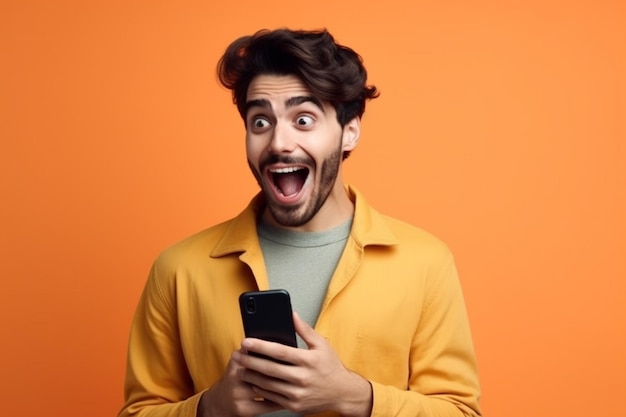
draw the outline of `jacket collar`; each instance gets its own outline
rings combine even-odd
[[[246,208],[237,216],[230,221],[224,234],[211,253],[211,257],[219,257],[234,253],[248,252],[250,256],[261,252],[256,230],[257,219],[260,215],[265,205],[264,196],[260,193],[254,197]],[[387,225],[385,217],[368,204],[360,192],[354,187],[347,185],[346,190],[350,198],[355,204],[354,218],[350,234],[358,246],[362,248],[369,245],[380,245],[385,246],[394,245],[399,242]]]

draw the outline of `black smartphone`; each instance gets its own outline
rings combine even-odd
[[[285,290],[278,289],[272,290],[245,292],[240,295],[239,301],[245,336],[279,343],[297,348],[296,334],[293,322],[291,303],[289,293]],[[250,352],[251,355],[264,357],[266,356]],[[274,360],[276,359],[265,357],[268,359]]]

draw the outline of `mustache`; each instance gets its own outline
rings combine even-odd
[[[295,157],[284,155],[271,154],[266,157],[260,161],[260,168],[262,169],[271,164],[280,164],[278,163],[289,165],[314,165],[314,162],[311,158]]]

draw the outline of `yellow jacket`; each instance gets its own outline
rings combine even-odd
[[[346,366],[369,380],[373,387],[373,417],[415,417],[480,416],[478,401],[480,392],[475,359],[465,306],[453,258],[447,247],[434,237],[419,229],[374,211],[354,188],[347,188],[355,204],[353,226],[343,254],[330,283],[315,329],[328,340]],[[135,315],[130,334],[124,404],[119,416],[195,417],[200,394],[220,378],[233,351],[240,347],[243,332],[237,299],[241,292],[268,288],[266,271],[256,232],[256,217],[264,202],[258,195],[244,211],[235,218],[193,235],[163,252],[153,264]]]

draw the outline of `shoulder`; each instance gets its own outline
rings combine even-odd
[[[452,260],[452,253],[449,247],[443,240],[426,230],[402,220],[386,215],[381,215],[391,232],[398,241],[397,249],[403,252],[407,252],[427,257],[431,259],[442,259]]]
[[[382,217],[394,235],[404,243],[414,242],[417,244],[424,245],[445,251],[449,250],[445,242],[430,232],[430,231],[397,218],[382,214]]]
[[[178,264],[182,263],[187,264],[195,262],[205,262],[212,258],[243,252],[258,245],[256,235],[256,219],[262,203],[258,196],[253,198],[247,207],[236,216],[185,238],[164,250],[157,259],[157,262]]]
[[[426,251],[445,255],[451,252],[443,241],[431,233],[419,227],[381,212],[369,204],[364,197],[356,188],[349,186],[348,191],[351,198],[355,203],[355,214],[353,226],[353,236],[361,246],[394,247],[396,251],[407,251],[422,253]]]
[[[209,258],[212,251],[221,239],[234,219],[217,224],[186,237],[166,248],[158,255],[154,263],[154,267],[164,271],[170,271],[184,265],[190,265],[207,260]]]

